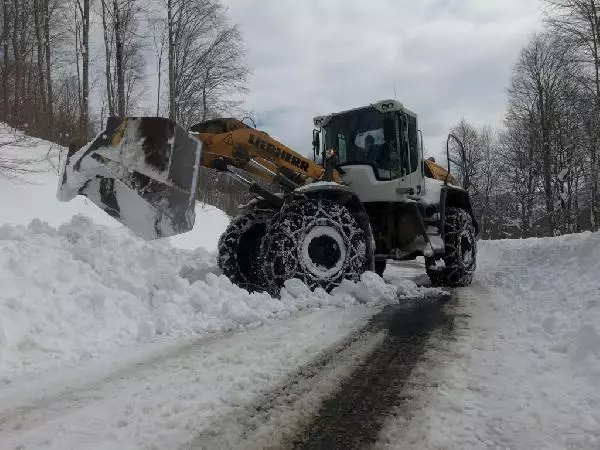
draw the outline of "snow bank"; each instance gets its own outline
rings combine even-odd
[[[88,218],[78,214],[67,224],[55,228],[39,220],[32,221],[27,227],[6,225],[0,227],[0,365],[0,376],[9,379],[23,372],[44,370],[54,364],[73,363],[107,353],[125,345],[152,341],[162,337],[196,336],[208,332],[255,327],[267,320],[284,317],[306,308],[347,307],[359,304],[379,305],[398,301],[398,295],[425,295],[428,291],[419,289],[410,280],[393,287],[374,274],[366,273],[360,283],[346,283],[330,296],[322,291],[312,292],[299,280],[289,280],[279,300],[262,293],[249,293],[232,284],[216,267],[214,255],[203,249],[193,251],[174,249],[166,242],[145,242],[123,229],[98,225]]]
[[[490,242],[483,242],[479,245],[481,250],[480,267],[476,280],[494,290],[499,307],[505,307],[516,316],[526,318],[528,323],[527,329],[523,331],[542,345],[541,351],[564,353],[572,359],[578,369],[582,369],[581,364],[588,366],[600,378],[600,233],[584,233],[553,238]]]
[[[554,238],[479,242],[478,271],[471,287],[457,290],[456,321],[455,334],[449,337],[441,333],[432,342],[423,367],[415,372],[415,383],[419,383],[419,373],[433,387],[426,396],[419,392],[422,404],[411,408],[411,422],[392,420],[383,431],[381,449],[404,448],[397,443],[410,443],[411,448],[435,449],[456,448],[483,448],[598,449],[600,444],[600,233],[585,233]]]
[[[40,139],[28,137],[0,123],[0,157],[26,161],[29,172],[24,174],[17,179],[8,179],[0,176],[0,226],[4,224],[21,225],[26,226],[35,219],[39,219],[55,227],[71,220],[74,215],[80,215],[90,218],[96,223],[116,228],[123,228],[122,225],[84,197],[79,196],[69,202],[59,202],[56,197],[60,154],[65,155],[68,149]],[[196,221],[193,231],[168,239],[174,247],[188,249],[201,247],[210,251],[216,250],[218,239],[229,222],[228,216],[222,211],[209,205],[196,204]]]

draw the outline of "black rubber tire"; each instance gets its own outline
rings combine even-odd
[[[439,269],[435,267],[435,261],[426,257],[426,270],[433,286],[454,287],[464,287],[471,284],[476,267],[477,246],[475,229],[471,215],[463,209],[451,207],[446,210],[445,235],[445,252],[444,259],[445,267]]]
[[[329,293],[345,279],[359,282],[361,274],[365,272],[368,262],[366,234],[356,219],[347,208],[333,201],[322,199],[313,199],[307,198],[295,200],[287,204],[277,213],[269,224],[261,249],[263,267],[271,295],[278,296],[286,280],[294,278],[301,279],[311,290],[320,287]]]
[[[267,225],[274,215],[274,211],[269,209],[258,208],[249,210],[234,217],[218,241],[218,265],[221,270],[233,283],[250,292],[267,290],[267,285],[261,265],[260,252],[261,243],[267,229]]]
[[[387,260],[383,259],[375,259],[375,273],[381,277],[383,278],[384,273],[386,269],[387,264]]]

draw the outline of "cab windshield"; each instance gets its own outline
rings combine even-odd
[[[325,127],[325,149],[333,148],[338,152],[339,164],[357,164],[364,163],[372,165],[377,169],[380,177],[390,177],[389,154],[384,137],[384,123],[385,115],[372,108],[369,108],[333,117]]]

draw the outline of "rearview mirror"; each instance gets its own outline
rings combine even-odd
[[[312,141],[314,156],[315,161],[317,157],[320,153],[320,131],[315,129],[314,131],[313,129],[313,143]]]

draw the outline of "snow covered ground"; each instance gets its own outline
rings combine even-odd
[[[238,423],[229,423],[231,418],[247,416],[247,407],[278,384],[285,384],[296,368],[314,359],[322,349],[336,343],[365,323],[373,312],[370,308],[358,307],[346,310],[332,309],[306,312],[241,333],[219,333],[204,339],[178,342],[168,346],[160,345],[134,352],[125,352],[107,359],[68,370],[58,370],[42,378],[29,381],[18,380],[9,387],[0,388],[0,449],[175,449],[203,434],[208,442],[214,433],[221,430],[224,440],[230,434],[233,443],[239,436]],[[298,402],[305,414],[310,414],[320,398],[336,386],[330,381],[317,392],[311,393],[312,386],[299,386],[298,392],[287,395],[283,406]],[[358,363],[377,344],[377,340],[359,340],[346,350],[345,358]],[[336,367],[335,373],[323,373],[322,378],[338,379],[353,368],[349,366]],[[226,445],[190,448],[232,448]],[[263,405],[265,415],[272,404]]]
[[[600,232],[554,238],[513,241],[481,242],[476,280],[470,288],[459,290],[457,313],[464,315],[457,318],[456,340],[450,341],[441,333],[413,377],[415,391],[426,389],[429,393],[413,404],[410,420],[399,410],[397,418],[389,421],[382,433],[381,449],[600,449]]]

